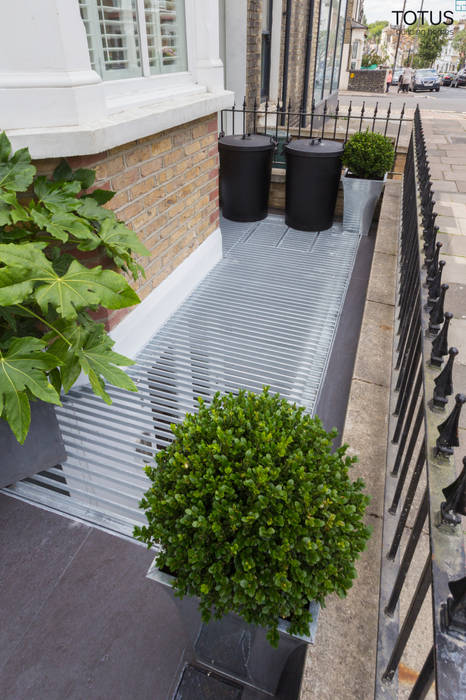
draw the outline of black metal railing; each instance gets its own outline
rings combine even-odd
[[[434,682],[438,700],[452,700],[466,696],[466,585],[463,534],[460,515],[466,515],[466,456],[461,473],[457,476],[453,455],[458,443],[458,423],[465,395],[456,393],[453,410],[446,407],[453,393],[453,364],[458,351],[448,347],[448,328],[452,314],[444,311],[448,286],[441,281],[445,262],[439,259],[441,244],[436,241],[438,230],[425,141],[419,110],[416,108],[413,131],[404,171],[399,261],[399,284],[397,292],[397,331],[392,380],[390,429],[385,493],[376,685],[375,698],[398,698],[397,670],[429,588],[432,594],[433,645],[426,648],[426,659],[410,695],[411,700],[424,698]],[[416,578],[416,571],[409,571],[415,553],[421,553],[428,538],[423,567],[403,621],[399,621],[399,602],[408,576]],[[421,536],[427,521],[430,537]],[[409,515],[417,503],[417,512]]]
[[[303,104],[297,109],[289,102],[287,107],[279,102],[271,104],[267,101],[261,106],[255,100],[252,107],[248,107],[244,98],[242,107],[237,108],[234,104],[232,108],[222,110],[220,116],[220,137],[229,134],[246,136],[252,134],[266,134],[271,136],[279,147],[276,152],[274,160],[274,167],[284,167],[284,159],[281,146],[294,138],[321,138],[346,142],[352,133],[367,130],[380,133],[392,139],[396,153],[406,152],[412,127],[412,119],[406,116],[405,102],[398,114],[394,114],[391,101],[385,111],[381,112],[378,102],[372,107],[367,107],[365,102],[359,107],[354,107],[351,100],[347,106],[342,106],[338,100],[334,105],[325,102],[317,109],[314,102],[310,111],[306,111]]]

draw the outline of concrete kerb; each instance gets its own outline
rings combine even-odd
[[[358,455],[359,461],[352,470],[352,478],[362,477],[366,483],[366,491],[371,497],[365,522],[372,528],[372,537],[357,564],[358,577],[344,600],[331,596],[321,614],[315,646],[308,649],[301,690],[301,700],[310,700],[317,697],[321,700],[356,700],[373,697],[376,661],[380,563],[390,383],[391,351],[393,340],[395,307],[394,296],[401,200],[401,182],[389,180],[384,193],[373,260],[346,417],[343,440],[350,445],[350,453]]]

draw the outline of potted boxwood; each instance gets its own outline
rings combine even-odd
[[[383,135],[367,131],[354,133],[345,145],[342,161],[346,169],[343,179],[344,201],[344,219],[343,224],[344,230],[355,231],[363,235],[368,235],[377,202],[383,190],[388,171],[392,168],[394,160],[394,150],[391,140]]]
[[[82,251],[98,250],[106,254],[110,266],[132,274],[136,280],[142,269],[133,258],[134,253],[143,255],[148,253],[134,233],[101,205],[113,198],[114,192],[96,189],[89,192],[95,178],[95,171],[84,169],[72,170],[65,160],[60,163],[50,179],[37,175],[26,148],[12,154],[9,140],[3,132],[0,136],[0,446],[2,454],[0,487],[59,463],[65,455],[52,404],[59,405],[61,392],[68,392],[82,371],[87,374],[94,392],[110,403],[104,381],[132,391],[136,391],[135,383],[118,367],[132,364],[131,360],[112,351],[113,343],[105,331],[104,325],[93,320],[90,314],[101,306],[113,310],[139,303],[139,298],[120,272],[100,266],[87,268],[77,260]],[[33,421],[31,433],[26,442],[31,423],[31,400]]]
[[[368,500],[361,479],[351,482],[347,470],[357,458],[346,456],[347,445],[331,451],[336,431],[325,432],[319,419],[265,389],[259,395],[240,390],[237,395],[215,395],[209,407],[200,398],[198,414],[187,415],[182,424],[172,426],[174,441],[156,456],[156,465],[145,467],[152,484],[141,502],[149,524],[135,528],[135,536],[150,547],[161,548],[148,575],[169,588],[185,605],[183,612],[190,621],[194,655],[200,662],[271,693],[275,692],[284,664],[295,647],[312,641],[311,623],[330,592],[344,597],[356,574],[354,563],[370,534],[362,520]]]

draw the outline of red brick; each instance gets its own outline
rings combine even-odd
[[[138,167],[131,168],[133,169],[123,171],[120,175],[113,177],[111,181],[112,188],[117,191],[124,189],[137,182],[140,176],[139,169]]]

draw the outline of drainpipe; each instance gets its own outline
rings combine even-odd
[[[285,27],[284,53],[283,66],[282,95],[282,105],[286,110],[287,96],[288,68],[289,58],[290,25],[291,23],[291,0],[287,0]],[[285,114],[283,113],[280,122],[282,126],[285,124]]]
[[[310,0],[309,4],[308,25],[306,44],[305,66],[304,71],[304,80],[302,101],[305,113],[307,110],[307,104],[309,89],[309,78],[312,42],[312,31],[314,11],[314,0]],[[305,128],[305,116],[303,115],[301,119],[301,126]]]

